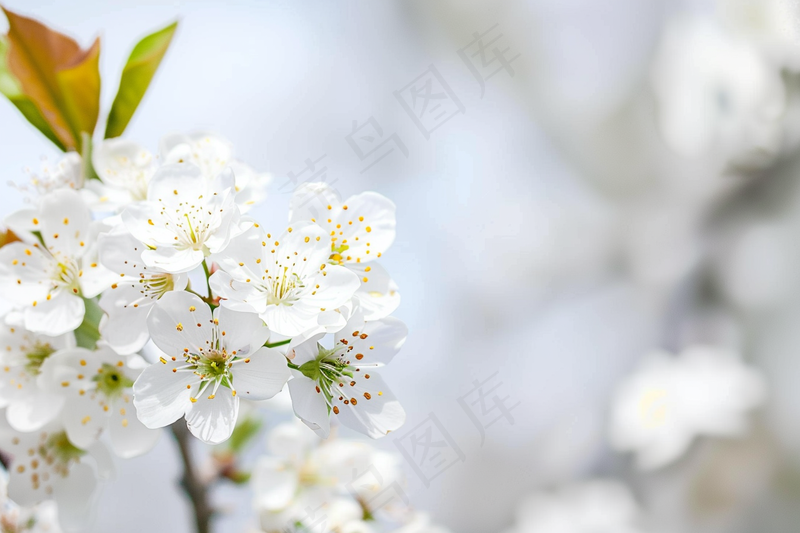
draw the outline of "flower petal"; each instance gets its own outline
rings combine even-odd
[[[310,428],[322,438],[327,438],[330,433],[330,422],[327,407],[324,396],[319,392],[317,392],[317,386],[315,382],[299,373],[294,372],[294,377],[288,382],[288,386],[291,396],[293,409],[296,415]]]
[[[62,254],[69,258],[77,258],[82,256],[87,249],[86,243],[88,242],[91,213],[78,192],[70,189],[59,189],[44,196],[41,202],[39,216],[41,224],[41,234],[48,249],[56,255]]]
[[[297,187],[290,201],[289,210],[289,222],[294,223],[302,221],[309,221],[313,219],[320,220],[327,216],[328,206],[337,206],[341,205],[341,199],[338,193],[329,185],[323,182],[318,182],[308,183],[306,182]]]
[[[96,399],[90,399],[90,396],[83,395],[68,398],[61,418],[70,441],[79,448],[85,449],[99,439],[107,424],[108,417]]]
[[[190,387],[198,382],[198,377],[191,372],[172,372],[172,369],[183,364],[183,359],[174,362],[168,360],[166,365],[160,362],[153,364],[146,368],[135,382],[133,387],[134,403],[139,420],[147,427],[153,429],[166,426],[174,422],[183,416],[190,404],[191,391]]]
[[[212,315],[208,306],[197,296],[184,291],[171,291],[160,298],[151,311],[147,319],[148,329],[155,344],[163,351],[171,356],[183,356],[185,348],[195,353],[207,349],[208,343],[212,337]]]
[[[235,364],[231,369],[233,376],[233,384],[238,394],[245,398],[255,400],[262,400],[270,398],[279,393],[291,375],[285,356],[276,349],[263,347],[248,357],[249,361]]]
[[[366,320],[377,320],[387,316],[396,310],[400,303],[400,295],[398,286],[383,267],[376,263],[365,264],[361,263],[348,263],[347,267],[356,273],[362,283],[356,293],[358,299]]]
[[[388,317],[374,321],[364,321],[362,312],[356,312],[343,330],[337,334],[337,338],[343,338],[348,341],[351,362],[357,367],[373,367],[388,364],[399,351],[405,342],[408,332],[407,326],[400,320],[394,317]]]
[[[85,305],[81,297],[64,290],[58,290],[50,294],[52,298],[38,301],[36,306],[26,307],[24,311],[24,321],[26,329],[35,332],[54,336],[63,334],[75,329],[83,322],[85,311]]]
[[[243,357],[256,351],[264,344],[269,337],[269,330],[255,312],[240,312],[225,308],[216,308],[214,317],[218,319],[220,331],[225,333],[222,338],[223,344],[228,353],[236,351],[239,356]]]
[[[231,394],[220,392],[211,399],[204,395],[196,400],[186,414],[187,426],[192,434],[203,442],[210,444],[218,444],[228,439],[231,435],[235,426],[238,415],[239,399]]]
[[[100,307],[108,314],[106,318],[100,325],[100,331],[103,338],[115,351],[123,355],[128,355],[138,352],[146,344],[150,337],[147,325],[147,318],[152,307],[151,305],[135,307],[133,305],[116,307],[114,300],[129,287],[120,287],[119,289],[106,291],[100,299]]]
[[[299,473],[293,469],[287,468],[284,461],[275,457],[260,457],[252,473],[252,487],[255,494],[254,505],[261,509],[272,511],[282,510],[291,503],[299,487]]]
[[[406,415],[404,409],[378,373],[369,373],[369,379],[365,379],[366,375],[356,381],[354,386],[344,386],[344,394],[350,394],[350,398],[344,397],[349,403],[335,402],[339,409],[339,416],[343,424],[374,439],[382,437],[402,426],[405,421]]]
[[[58,507],[59,522],[65,532],[85,531],[86,527],[93,521],[95,513],[95,503],[98,496],[98,482],[94,470],[88,465],[84,463],[78,463],[71,467],[67,477],[56,476],[53,485],[54,498]]]
[[[26,395],[23,401],[15,401],[10,404],[6,412],[6,417],[10,426],[18,431],[27,432],[36,431],[54,420],[60,413],[64,404],[64,397],[41,390],[38,390],[34,393]],[[36,387],[32,382],[29,386]]]
[[[116,405],[109,421],[109,430],[111,445],[115,454],[122,458],[131,458],[144,454],[153,448],[161,435],[161,431],[147,428],[137,417],[133,406],[123,407]]]

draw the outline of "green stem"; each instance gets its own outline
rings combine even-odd
[[[265,343],[265,347],[269,348],[273,348],[285,345],[291,342],[291,339],[285,339],[287,340],[280,341],[273,343]]]
[[[197,296],[204,302],[209,305],[212,309],[218,307],[216,304],[214,304],[212,300],[207,297],[200,294],[189,288],[186,289],[186,291]]]
[[[202,263],[206,279],[206,283],[208,295],[209,300],[213,301],[212,293],[210,285],[210,275],[209,268],[205,259],[204,259]]]

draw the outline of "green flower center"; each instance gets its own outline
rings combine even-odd
[[[224,349],[220,351],[216,350],[212,350],[197,357],[196,362],[196,373],[205,379],[212,380],[216,380],[221,378],[227,376],[229,368],[229,360],[232,358]]]
[[[30,351],[26,355],[27,361],[25,365],[27,372],[34,376],[40,374],[40,369],[45,360],[56,351],[47,343],[43,343],[37,340]]]
[[[302,374],[316,382],[327,401],[330,406],[334,396],[333,391],[333,387],[342,381],[345,376],[351,379],[353,378],[353,368],[342,357],[342,349],[326,349],[318,345],[319,354],[316,358],[300,365],[298,368]]]
[[[58,463],[56,471],[65,477],[68,473],[69,467],[71,463],[78,462],[81,457],[87,453],[85,451],[73,445],[68,439],[65,430],[51,434],[47,440],[40,447],[38,451],[40,456],[50,464],[53,460]]]
[[[134,382],[126,376],[121,370],[121,368],[104,362],[99,372],[91,379],[96,382],[96,389],[109,398],[120,396],[124,390],[131,388]]]
[[[335,243],[331,243],[331,254],[329,260],[332,264],[341,265],[343,264],[345,260],[344,253],[349,249],[349,245],[345,244],[340,244],[339,246],[335,246]]]

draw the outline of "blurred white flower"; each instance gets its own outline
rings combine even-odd
[[[75,152],[69,152],[54,163],[48,159],[42,159],[39,173],[35,174],[26,168],[26,172],[29,176],[30,185],[37,197],[43,196],[52,191],[62,189],[79,189],[84,186],[81,156]],[[28,185],[17,186],[22,191],[28,191]]]
[[[57,507],[54,501],[50,500],[31,506],[20,506],[8,497],[8,483],[9,475],[5,470],[0,468],[0,530],[4,533],[61,533],[61,528],[58,520]]]
[[[369,442],[336,438],[323,441],[301,423],[296,421],[275,426],[267,438],[268,455],[260,457],[253,472],[251,484],[254,494],[253,507],[259,514],[262,529],[267,532],[282,531],[289,525],[294,524],[299,532],[330,533],[365,533],[373,531],[378,517],[400,516],[408,512],[408,502],[399,484],[404,480],[399,456],[375,449]],[[368,514],[372,519],[366,523],[361,519]],[[379,526],[377,531],[386,531]]]
[[[618,451],[635,453],[638,466],[644,469],[658,468],[676,460],[686,451],[697,436],[734,436],[742,434],[748,427],[748,413],[764,400],[765,387],[762,377],[753,369],[746,366],[732,354],[723,349],[709,346],[692,346],[676,356],[663,352],[650,353],[636,372],[620,384],[613,400],[610,423],[610,435],[612,446]]]
[[[658,106],[661,133],[669,146],[683,156],[718,155],[724,159],[733,158],[742,163],[756,163],[757,158],[774,156],[781,144],[781,119],[786,103],[785,90],[779,68],[766,62],[751,42],[724,32],[714,20],[700,15],[674,18],[664,32],[654,65],[652,79]]]
[[[118,138],[107,140],[94,144],[92,151],[92,161],[94,169],[101,181],[91,180],[86,183],[86,187],[97,195],[96,201],[93,207],[107,211],[114,211],[132,202],[146,200],[149,183],[157,168],[152,154],[148,150],[133,142],[125,139]]]
[[[241,212],[245,213],[254,205],[266,199],[266,188],[272,179],[269,174],[257,172],[249,166],[234,158],[234,152],[232,144],[225,139],[214,134],[201,132],[185,135],[181,134],[172,134],[164,136],[160,143],[160,151],[163,164],[186,162],[192,163],[199,167],[205,176],[210,178],[216,176],[223,171],[226,167],[232,169],[235,179],[235,200]]]
[[[793,0],[716,0],[717,12],[721,21],[731,32],[753,41],[764,51],[766,55],[780,64],[796,69],[800,66],[800,10],[800,3]]]
[[[93,518],[95,504],[98,493],[98,478],[107,475],[108,461],[107,451],[97,442],[90,450],[81,450],[70,442],[63,428],[57,424],[48,425],[38,431],[27,433],[16,432],[0,420],[0,447],[12,456],[9,468],[8,496],[19,505],[27,507],[52,499],[56,501],[60,525],[66,531],[83,531]]]
[[[627,487],[613,480],[592,480],[578,484],[567,486],[550,491],[542,491],[531,495],[522,502],[517,511],[516,524],[506,533],[641,533],[645,531],[641,525],[641,513],[637,504]]]
[[[41,382],[40,377],[44,363],[57,351],[75,343],[72,333],[51,337],[30,332],[20,325],[13,324],[7,315],[0,331],[0,366],[3,370],[0,382],[0,406],[6,407],[5,414],[10,426],[18,431],[34,431],[53,421],[62,409],[64,400],[57,392]]]
[[[108,347],[103,347],[95,351],[79,348],[66,349],[55,353],[48,360],[43,370],[41,379],[43,388],[59,392],[66,402],[60,418],[70,442],[81,449],[87,449],[104,434],[108,434],[112,450],[120,457],[125,458],[135,457],[147,452],[154,446],[159,436],[159,432],[145,427],[137,418],[133,402],[132,387],[135,379],[141,374],[144,363],[138,356],[120,356]]]
[[[356,294],[367,320],[375,320],[390,315],[400,305],[400,295],[397,287],[384,268],[374,262],[383,255],[395,239],[395,206],[389,199],[375,192],[365,192],[343,201],[336,190],[324,183],[304,183],[296,190],[290,202],[289,217],[290,224],[306,221],[315,222],[329,234],[330,248],[329,262],[335,265],[342,265],[354,272],[362,282]]]

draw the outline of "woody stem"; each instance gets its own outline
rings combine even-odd
[[[180,484],[189,499],[193,509],[197,533],[211,533],[211,522],[214,512],[210,505],[208,496],[209,488],[208,484],[202,481],[198,475],[190,447],[192,437],[183,420],[178,420],[169,427],[178,445],[184,469]]]

